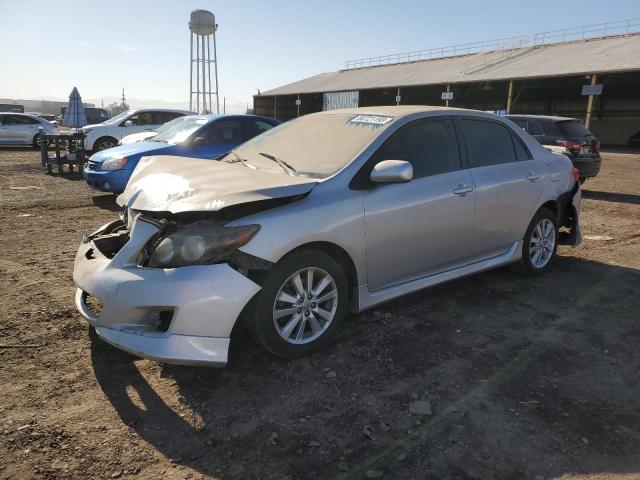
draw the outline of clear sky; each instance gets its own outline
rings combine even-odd
[[[132,106],[150,106],[148,101],[188,105],[189,75],[189,13],[196,8],[208,9],[216,14],[220,87],[220,94],[227,97],[228,111],[242,111],[258,88],[263,91],[315,74],[339,69],[347,59],[414,50],[630,18],[640,17],[640,0],[495,0],[420,1],[416,0],[323,1],[237,0],[31,0],[0,0],[0,98],[65,99],[75,85],[86,101],[110,100],[118,96],[123,85]]]

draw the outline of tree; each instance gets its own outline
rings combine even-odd
[[[125,92],[124,94],[124,87],[122,90],[122,99],[120,104],[115,101],[108,105],[107,105],[106,109],[110,116],[113,117],[121,113],[130,109],[129,105],[126,103]]]

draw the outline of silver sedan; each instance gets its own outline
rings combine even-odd
[[[42,118],[28,114],[9,112],[4,113],[0,111],[0,145],[32,145],[35,149],[40,149],[40,138],[39,133],[41,129],[45,134],[56,135],[59,133],[58,129],[56,125]]]
[[[138,355],[170,363],[220,365],[227,363],[230,336],[236,323],[244,321],[259,344],[280,357],[298,357],[326,344],[347,315],[429,286],[510,263],[527,276],[541,275],[552,266],[558,243],[580,244],[580,191],[576,173],[568,157],[550,152],[511,122],[491,114],[476,111],[415,106],[336,110],[309,115],[286,123],[252,139],[217,162],[173,157],[147,157],[141,161],[118,202],[125,208],[121,219],[107,224],[85,239],[77,254],[74,273],[77,306],[103,340]]]

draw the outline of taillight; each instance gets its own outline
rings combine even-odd
[[[578,169],[574,167],[572,170],[573,177],[576,182],[579,182],[580,177],[580,173]]]
[[[574,141],[568,140],[556,140],[556,144],[562,146],[566,147],[571,153],[579,153],[581,148],[580,144]]]
[[[598,142],[594,142],[596,143],[592,144],[592,151],[596,153],[600,151],[600,143]]]

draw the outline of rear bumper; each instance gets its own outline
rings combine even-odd
[[[137,253],[158,230],[153,224],[135,219],[131,234],[131,238],[111,260],[103,256],[92,241],[81,244],[76,257],[73,276],[77,287],[75,303],[78,310],[96,330],[99,337],[118,348],[142,357],[168,363],[191,365],[226,366],[231,332],[243,308],[260,289],[258,285],[226,264],[202,265],[171,269],[147,268],[136,265]],[[89,295],[102,303],[101,309],[91,308],[87,300]],[[162,314],[166,323],[161,327]]]
[[[578,181],[571,190],[561,195],[558,200],[559,215],[558,219],[559,227],[564,227],[568,228],[569,232],[560,232],[560,239],[559,243],[569,245],[576,247],[580,245],[583,239],[580,226],[581,192]]]
[[[575,168],[579,170],[580,177],[592,177],[596,176],[599,172],[601,167],[601,157],[598,155],[590,155],[588,156],[581,156],[571,157],[572,162]]]

